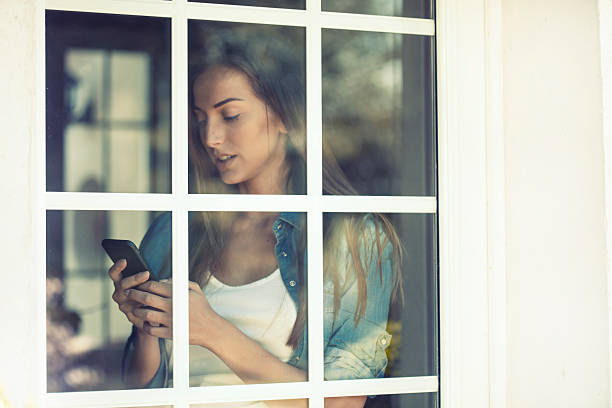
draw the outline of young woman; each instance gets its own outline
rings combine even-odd
[[[298,213],[243,213],[207,212],[190,214],[190,263],[189,304],[190,380],[192,386],[229,384],[307,381],[307,281],[305,216]],[[191,193],[305,194],[305,155],[304,94],[299,75],[280,63],[281,68],[257,65],[258,58],[247,55],[246,47],[226,47],[220,52],[208,52],[192,74],[191,99],[193,131],[190,137]],[[395,230],[386,217],[379,214],[325,215],[324,260],[324,312],[325,378],[329,380],[381,377],[387,362],[385,351],[390,339],[386,326],[391,295],[402,291],[399,273],[401,250]],[[152,271],[121,279],[125,261],[118,261],[108,272],[115,285],[113,298],[134,327],[124,359],[124,375],[129,384],[140,387],[166,387],[171,379],[172,307],[170,273],[170,218],[168,214],[155,220],[139,246]],[[323,147],[323,188],[327,194],[356,194],[329,151]],[[328,399],[326,405],[360,407],[365,403],[365,396]],[[306,404],[302,401],[272,402],[267,405]],[[149,280],[151,274],[162,281]]]

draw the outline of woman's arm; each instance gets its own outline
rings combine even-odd
[[[157,372],[161,362],[161,356],[158,338],[149,335],[141,329],[136,328],[136,333],[133,345],[133,350],[129,359],[126,363],[126,381],[129,386],[137,388],[149,384]]]
[[[199,286],[193,282],[189,282],[189,343],[207,348],[213,352],[239,377],[246,383],[265,383],[306,381],[307,377],[305,372],[281,361],[267,351],[258,343],[246,335],[231,323],[216,313],[211,307]],[[150,336],[165,338],[172,338],[172,309],[171,302],[172,284],[167,282],[158,282],[150,281],[143,284],[136,290],[131,290],[128,296],[133,301],[153,307],[157,310],[142,307],[135,309],[134,314],[138,317],[150,323],[143,326],[143,330]]]
[[[263,383],[307,381],[307,373],[289,364],[283,362],[263,348],[260,344],[250,338],[230,322],[214,312],[198,284],[189,282],[189,343],[207,348],[217,355],[231,370],[247,384]],[[171,283],[150,281],[143,284],[136,290],[130,291],[129,297],[135,301],[159,309],[155,310],[140,308],[135,310],[135,315],[154,325],[147,324],[142,327],[148,335],[163,338],[172,338],[172,309],[170,299],[172,291]],[[335,398],[326,406],[341,408],[362,408],[365,399],[360,397]],[[269,407],[307,407],[307,399],[291,400],[265,401]],[[160,296],[166,301],[159,301]]]
[[[149,279],[149,272],[143,272],[126,278],[122,278],[122,272],[127,265],[126,260],[118,260],[109,270],[109,276],[113,282],[115,287],[112,298],[117,304],[120,310],[134,326],[136,328],[135,339],[132,344],[133,349],[127,363],[126,377],[125,379],[129,386],[140,387],[149,383],[156,373],[159,367],[161,358],[160,356],[159,341],[156,337],[149,335],[143,330],[143,326],[147,324],[144,320],[135,315],[134,310],[142,305],[129,297],[129,292],[139,285]]]

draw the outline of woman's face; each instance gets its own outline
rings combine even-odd
[[[263,101],[256,96],[246,75],[236,69],[221,67],[214,67],[199,75],[196,79],[193,90],[194,98],[194,112],[198,122],[199,136],[210,158],[219,171],[222,181],[227,184],[238,184],[242,193],[271,194],[282,193],[284,182],[283,178],[285,158],[286,128],[276,114],[269,109]]]

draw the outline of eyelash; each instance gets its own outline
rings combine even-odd
[[[238,114],[231,116],[222,118],[227,122],[230,122],[237,121],[241,115],[242,114]],[[208,120],[204,119],[200,121],[199,121],[197,125],[200,128],[205,127],[207,123],[207,121]]]
[[[224,117],[224,120],[229,122],[238,120],[238,119],[240,116],[240,114],[237,114],[232,116],[226,117]]]

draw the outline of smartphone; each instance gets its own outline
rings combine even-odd
[[[105,239],[102,242],[102,246],[114,263],[121,259],[126,259],[127,265],[122,274],[123,278],[128,277],[137,273],[150,270],[135,244],[129,240]],[[153,279],[152,275],[150,273],[150,279]]]

